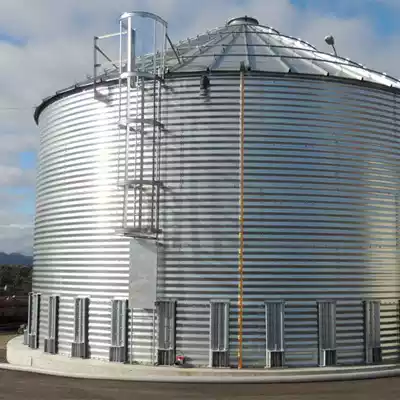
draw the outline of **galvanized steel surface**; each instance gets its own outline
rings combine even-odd
[[[274,29],[266,26],[240,23],[228,25],[176,44],[176,49],[181,58],[181,62],[177,61],[171,50],[167,55],[167,65],[172,72],[196,72],[208,69],[213,72],[222,71],[237,71],[239,63],[243,61],[247,67],[253,71],[328,76],[366,81],[381,84],[385,86],[400,88],[400,82],[396,79],[368,68],[349,59],[318,50],[314,46],[303,40],[282,34]],[[143,57],[138,64],[145,67],[147,59]]]
[[[174,44],[174,49],[170,48],[166,54],[166,64],[168,72],[191,73],[200,73],[208,69],[212,72],[237,72],[240,62],[244,62],[246,67],[253,71],[273,73],[330,77],[361,82],[367,82],[391,88],[400,89],[400,81],[384,73],[376,71],[349,59],[319,50],[307,41],[291,36],[285,35],[270,27],[258,24],[258,21],[252,18],[239,17],[231,20],[224,26],[209,30],[194,37],[179,41]],[[152,53],[136,58],[136,66],[139,70],[146,71],[151,67],[154,59]],[[113,67],[107,70],[103,76],[97,77],[103,82],[118,79],[119,71]],[[83,81],[63,90],[58,91],[56,95],[60,95],[76,88],[94,84],[92,76]],[[37,121],[41,112],[55,96],[51,96],[43,101],[34,114]]]
[[[245,121],[244,365],[264,367],[265,363],[265,300],[286,300],[285,340],[287,365],[292,366],[313,366],[317,364],[317,299],[337,300],[338,358],[340,363],[361,363],[363,359],[363,330],[362,299],[383,299],[382,330],[385,360],[398,360],[400,277],[398,251],[399,132],[397,95],[381,90],[317,79],[273,78],[249,73],[246,78]],[[177,299],[177,349],[198,365],[207,365],[209,357],[209,299],[230,300],[230,344],[232,364],[236,362],[238,273],[239,149],[239,75],[212,77],[210,95],[206,97],[199,96],[199,76],[170,78],[163,94],[163,122],[167,125],[162,141],[161,179],[165,186],[160,204],[162,236],[159,256],[158,297]],[[122,194],[117,188],[118,153],[121,143],[118,139],[116,105],[107,106],[94,100],[92,90],[87,90],[59,100],[46,108],[40,116],[41,143],[38,177],[33,290],[44,294],[60,294],[60,352],[69,355],[73,334],[73,298],[77,295],[90,295],[89,339],[91,356],[107,359],[110,342],[110,298],[128,296],[129,242],[116,236],[122,217]],[[136,310],[134,322],[134,361],[151,362],[153,312]],[[47,301],[42,301],[41,326],[41,348],[47,325]]]
[[[286,339],[288,365],[315,365],[317,341],[316,299],[337,299],[338,303],[339,359],[345,362],[356,362],[362,357],[363,333],[362,319],[358,319],[362,298],[375,298],[398,302],[400,278],[396,240],[398,227],[396,198],[399,181],[397,101],[393,94],[323,81],[315,81],[248,77],[246,82],[245,137],[245,339],[246,364],[264,366],[265,347],[263,302],[267,299],[287,300]],[[205,363],[208,344],[208,308],[204,305],[209,297],[228,299],[236,303],[237,296],[239,159],[239,78],[235,76],[213,80],[209,100],[198,97],[197,79],[174,80],[172,93],[166,101],[168,132],[163,145],[165,174],[162,178],[168,189],[164,197],[164,266],[165,294],[182,300],[178,304],[178,347],[196,350],[196,361]],[[237,317],[235,303],[231,309],[232,357],[236,359]],[[391,343],[385,353],[387,357],[398,339],[398,312],[392,314]],[[184,318],[179,322],[180,312]]]
[[[246,24],[240,17],[233,23],[200,34],[195,37],[180,41],[174,44],[174,49],[170,48],[166,54],[166,65],[169,71],[183,73],[204,71],[208,69],[212,72],[236,72],[241,61],[252,71],[277,73],[306,74],[313,76],[327,76],[369,82],[399,89],[400,85],[399,80],[384,73],[370,69],[366,66],[344,57],[320,50],[304,40],[283,34],[270,27],[253,23],[249,19]],[[136,64],[138,69],[148,71],[153,61],[153,54],[137,57]],[[103,78],[107,79],[116,75],[116,71],[112,69],[107,71]]]
[[[73,300],[76,295],[90,296],[89,338],[91,357],[108,358],[111,329],[111,310],[110,299],[114,297],[126,298],[128,294],[129,276],[129,241],[119,237],[115,231],[119,226],[122,215],[122,194],[117,187],[117,174],[119,139],[116,108],[107,106],[94,100],[92,90],[59,101],[44,111],[40,119],[41,139],[37,187],[37,209],[35,231],[33,290],[41,292],[44,296],[51,294],[60,294],[59,350],[63,354],[70,354],[74,325]],[[137,340],[134,347],[135,358],[144,361],[150,361],[151,333],[152,311],[136,311],[134,336]],[[42,301],[40,345],[46,335],[47,301]]]

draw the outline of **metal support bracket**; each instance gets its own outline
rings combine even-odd
[[[229,367],[229,301],[224,301],[212,300],[210,303],[210,360],[209,358],[210,367]]]
[[[175,363],[176,347],[176,300],[160,300],[156,302],[158,326],[158,335],[157,358],[157,365],[172,365]]]
[[[266,342],[266,367],[271,368],[284,367],[284,361],[285,351],[284,346],[284,327],[285,305],[284,301],[269,301],[265,303]]]
[[[374,364],[382,362],[382,356],[380,326],[381,310],[380,312],[381,305],[379,301],[368,300],[364,302],[364,314],[365,348],[365,360],[366,364]]]
[[[318,301],[318,327],[319,349],[319,366],[324,367],[336,365],[337,360],[336,347],[336,303],[333,301]]]
[[[100,41],[107,39],[113,38],[117,36],[120,36],[120,32],[115,33],[99,36],[95,36],[93,43],[93,88],[94,98],[99,101],[103,102],[108,103],[109,100],[107,95],[100,93],[98,89],[99,77],[105,74],[108,68],[113,67],[113,69],[117,70],[119,69],[118,62],[112,59],[100,46]],[[100,72],[102,68],[104,71]]]

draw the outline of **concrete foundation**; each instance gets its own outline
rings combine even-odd
[[[112,363],[89,359],[85,360],[56,355],[51,355],[44,353],[40,350],[33,350],[24,345],[22,336],[18,336],[7,343],[7,360],[9,364],[0,364],[0,368],[4,369],[24,371],[61,376],[79,378],[136,381],[175,382],[197,383],[202,382],[269,383],[327,381],[350,380],[386,377],[400,376],[400,364],[388,365],[356,367],[315,368],[299,369],[264,370],[245,370],[194,368],[162,367],[150,367]]]

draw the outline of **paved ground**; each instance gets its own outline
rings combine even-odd
[[[130,400],[134,399],[149,400],[231,400],[235,399],[244,400],[259,400],[263,399],[286,400],[382,400],[400,400],[400,378],[348,382],[297,384],[273,384],[269,385],[259,384],[236,385],[208,384],[187,385],[101,381],[72,379],[0,370],[0,399],[11,400],[82,400]]]
[[[6,345],[8,341],[16,336],[16,334],[7,332],[6,333],[0,332],[0,362],[6,362]]]
[[[400,378],[383,379],[348,382],[335,382],[303,384],[273,384],[269,385],[259,384],[236,385],[208,384],[199,384],[195,385],[143,383],[87,380],[65,378],[2,370],[0,368],[0,400],[98,400],[131,400],[136,398],[143,400],[252,400],[270,399],[279,400],[382,400],[400,400]],[[5,343],[16,335],[10,334],[0,334],[0,362],[5,360]]]

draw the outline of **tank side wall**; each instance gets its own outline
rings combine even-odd
[[[245,292],[244,347],[245,365],[263,367],[265,363],[265,326],[264,301],[273,299],[286,300],[285,340],[287,364],[291,366],[315,366],[317,362],[318,331],[316,300],[321,299],[337,300],[337,329],[338,361],[342,364],[357,364],[363,361],[363,326],[362,301],[366,298],[383,300],[381,329],[385,361],[398,358],[400,277],[398,251],[399,140],[397,99],[392,94],[328,81],[303,81],[286,78],[263,79],[248,76],[246,80],[245,137]],[[160,204],[162,236],[158,264],[158,297],[177,299],[177,349],[196,365],[209,365],[209,301],[218,299],[230,301],[230,346],[231,364],[236,365],[237,333],[239,199],[239,76],[212,77],[209,96],[201,97],[198,78],[169,79],[163,96],[162,115],[165,126],[161,143],[161,180],[164,184]],[[117,110],[115,101],[107,106],[94,100],[92,92],[87,91],[59,100],[43,111],[40,118],[41,146],[39,160],[33,289],[44,294],[60,294],[60,352],[69,355],[73,336],[73,298],[77,295],[90,295],[89,333],[92,357],[107,359],[110,340],[110,298],[129,296],[129,242],[116,236],[122,217],[122,194],[116,189],[118,178],[118,150],[122,144],[117,131]],[[151,362],[153,310],[134,310],[133,360],[140,362]],[[47,329],[47,301],[42,300],[41,345]],[[152,115],[149,103],[145,111]]]
[[[239,187],[239,82],[237,77],[228,77],[211,78],[210,94],[206,97],[200,94],[199,78],[169,81],[164,117],[167,124],[167,130],[162,145],[162,170],[161,179],[167,188],[163,194],[161,206],[161,226],[163,230],[164,260],[159,269],[160,296],[178,299],[177,316],[177,349],[188,357],[189,361],[201,365],[209,365],[210,299],[230,300],[230,346],[232,357],[236,358],[237,282]]]
[[[397,101],[394,95],[355,86],[339,85],[328,82],[313,82],[279,79],[267,81],[249,78],[246,85],[245,128],[245,296],[246,304],[245,317],[247,360],[248,364],[263,363],[261,349],[264,343],[260,337],[254,338],[254,326],[262,327],[264,317],[258,308],[265,299],[283,299],[289,303],[330,299],[337,302],[337,342],[338,362],[344,364],[357,364],[363,361],[363,317],[361,303],[363,299],[377,299],[387,302],[399,300],[400,291],[400,268],[398,254],[397,197],[399,188],[400,144]],[[315,321],[315,308],[308,313],[288,313],[288,324],[293,324],[287,333],[287,360],[290,365],[314,365],[317,359]],[[386,332],[384,354],[398,341],[399,331],[391,330]]]
[[[358,364],[363,362],[364,333],[362,300],[376,298],[389,303],[399,300],[400,276],[397,247],[398,229],[396,197],[399,184],[399,142],[397,115],[398,111],[397,99],[392,94],[333,82],[247,77],[245,91],[245,286],[244,347],[245,365],[263,367],[265,363],[265,300],[282,299],[287,302],[285,330],[287,364],[291,366],[315,366],[318,362],[318,330],[316,300],[331,299],[337,302],[337,329],[338,361],[342,364]],[[165,116],[168,128],[163,145],[163,179],[168,190],[164,195],[162,205],[165,252],[165,262],[160,271],[164,296],[178,299],[178,348],[197,364],[207,364],[209,355],[209,299],[225,299],[231,301],[231,363],[236,364],[237,345],[239,159],[239,77],[221,78],[211,77],[210,97],[201,98],[197,79],[169,81],[171,91],[167,96]],[[383,315],[384,357],[392,357],[400,333],[394,328],[389,330],[388,323],[398,317],[398,310],[389,307]]]
[[[124,141],[117,128],[118,112],[116,104],[116,87],[110,91],[111,101],[108,105],[94,99],[93,91],[89,90],[66,97],[54,103],[41,113],[39,126],[41,137],[37,186],[37,199],[35,229],[33,290],[42,293],[40,335],[40,347],[42,348],[48,325],[48,294],[60,294],[59,349],[61,354],[70,355],[72,342],[74,338],[74,297],[79,296],[89,296],[89,341],[90,357],[108,360],[111,331],[111,298],[127,298],[129,293],[129,241],[119,236],[116,232],[122,225],[123,193],[117,186],[119,169],[122,177],[123,166],[118,160]],[[151,362],[151,355],[153,310],[133,310],[134,322],[132,349],[134,362]]]

